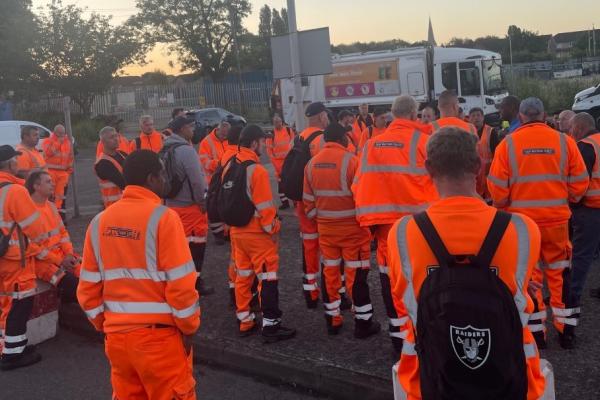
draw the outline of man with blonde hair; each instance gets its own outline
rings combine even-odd
[[[130,146],[130,152],[143,149],[150,150],[156,153],[160,151],[163,145],[163,138],[161,133],[155,130],[153,117],[149,115],[142,115],[139,120],[141,132],[138,137],[131,141]]]

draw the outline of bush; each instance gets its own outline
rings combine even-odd
[[[513,94],[522,99],[529,97],[537,97],[541,99],[545,106],[546,110],[548,114],[559,112],[566,109],[571,109],[576,94],[585,89],[598,84],[600,77],[594,76],[590,77],[552,80],[542,80],[530,78],[521,78],[515,79]]]
[[[107,125],[104,121],[94,118],[96,119],[92,119],[80,120],[72,124],[72,128],[75,139],[78,147],[87,147],[95,144],[98,140],[98,133],[103,127]]]

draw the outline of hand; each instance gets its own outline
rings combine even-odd
[[[72,255],[67,255],[63,260],[60,265],[61,268],[69,270],[74,268],[76,266],[77,262],[76,258]]]
[[[544,284],[531,280],[530,280],[528,284],[527,290],[529,294],[532,298],[536,297],[537,292],[542,289],[543,285]]]
[[[187,355],[188,355],[191,353],[192,347],[192,340],[194,336],[193,334],[191,335],[182,335],[183,344]]]

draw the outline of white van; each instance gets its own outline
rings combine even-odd
[[[20,134],[21,132],[21,127],[26,126],[34,126],[39,129],[40,137],[40,145],[42,140],[49,137],[51,132],[49,129],[37,123],[26,121],[0,121],[0,145],[11,145],[14,147],[21,142]]]

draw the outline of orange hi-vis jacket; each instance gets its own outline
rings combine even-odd
[[[238,153],[239,149],[238,150],[238,145],[232,145],[228,144],[226,147],[225,151],[219,161],[219,166],[222,167],[234,156]]]
[[[105,209],[122,198],[122,191],[120,187],[111,181],[98,178],[101,194]],[[117,170],[122,174],[123,170],[122,166],[115,159],[108,155],[103,153],[96,161],[97,164],[101,160],[106,160],[112,163]]]
[[[454,117],[445,117],[432,121],[431,124],[434,133],[441,128],[450,126],[462,129],[478,137],[477,130],[474,125],[458,118]]]
[[[60,264],[66,255],[73,254],[73,248],[69,234],[64,225],[56,206],[51,202],[47,201],[42,204],[35,204],[40,214],[41,219],[44,225],[43,246],[41,252],[36,255],[36,258],[46,261],[53,264]]]
[[[394,223],[400,217],[425,210],[431,201],[437,199],[437,193],[425,168],[427,135],[418,130],[420,124],[414,121],[403,119],[395,119],[384,133],[368,141],[362,152],[357,173],[352,186],[356,204],[356,216],[361,226],[368,226]]]
[[[303,200],[307,217],[311,219],[315,218],[319,224],[338,222],[346,220],[356,224],[355,216],[356,212],[353,196],[350,189],[358,164],[358,160],[356,156],[338,143],[329,142],[317,155],[310,160],[305,169]]]
[[[268,155],[278,175],[280,174],[283,163],[287,155],[293,146],[295,134],[293,130],[289,127],[284,125],[279,129],[273,129],[273,138],[269,138],[266,142]]]
[[[583,201],[584,205],[591,208],[600,208],[600,132],[589,136],[581,141],[592,145],[595,151],[595,163],[593,167],[589,187],[584,196]]]
[[[131,145],[130,141],[122,134],[120,133],[118,134],[118,138],[119,144],[117,150],[124,152],[125,154],[129,154],[131,150]],[[96,158],[98,158],[103,154],[104,150],[104,146],[102,142],[103,141],[98,141],[98,142],[96,150]]]
[[[429,266],[438,265],[437,260],[412,216],[408,216],[398,221],[392,228],[388,237],[388,246],[389,272],[392,290],[392,294],[401,324],[400,331],[404,339],[398,370],[399,381],[409,400],[421,400],[419,369],[419,362],[415,348],[415,329],[419,330],[417,324],[418,301],[421,287],[427,275]],[[494,256],[491,265],[497,267],[499,277],[512,293],[523,327],[523,343],[527,366],[528,388],[527,400],[538,400],[544,392],[545,380],[540,370],[539,354],[532,334],[527,324],[530,316],[534,309],[533,303],[527,292],[528,283],[539,257],[540,249],[540,231],[532,220],[522,215],[514,214]],[[427,211],[428,215],[450,253],[454,255],[474,255],[478,254],[497,210],[474,198],[457,196],[443,199],[433,204]]]
[[[368,127],[363,130],[360,136],[359,144],[358,145],[358,149],[359,153],[363,151],[362,150],[366,142],[370,139],[378,136],[383,133],[387,130],[387,127],[379,128],[378,128],[374,125],[370,126],[372,127]]]
[[[580,201],[590,183],[585,164],[574,140],[540,122],[523,125],[503,140],[496,149],[487,182],[495,206],[505,208],[509,211],[522,213],[530,217],[541,226],[553,226],[565,223],[569,220],[571,213],[568,203]]]
[[[212,176],[216,170],[223,155],[228,145],[227,140],[219,140],[216,135],[216,127],[211,133],[204,138],[201,142],[198,149],[200,160],[205,172],[208,182],[210,182]]]
[[[175,326],[184,334],[189,335],[198,329],[200,322],[200,309],[195,285],[197,276],[182,224],[176,212],[161,204],[161,199],[149,190],[140,186],[130,185],[125,188],[123,199],[97,215],[90,224],[86,234],[81,272],[77,295],[80,305],[97,330],[107,333],[122,332],[157,324]]]
[[[46,162],[42,154],[36,148],[32,149],[28,148],[21,144],[15,146],[16,150],[22,152],[22,155],[16,157],[17,162],[17,166],[19,171],[24,171],[28,172],[37,169],[46,169]]]
[[[163,145],[163,137],[161,133],[157,131],[154,131],[150,134],[146,134],[142,132],[140,134],[136,139],[130,141],[129,149],[128,153],[141,149],[150,150],[157,153],[162,149]],[[138,148],[137,144],[138,140],[140,143],[140,147]]]
[[[61,142],[57,135],[53,132],[50,137],[43,142],[42,146],[47,168],[51,170],[63,171],[71,173],[73,164],[73,159],[72,146],[69,137],[65,136]]]
[[[493,154],[491,148],[491,136],[493,128],[487,125],[484,125],[481,137],[479,138],[478,147],[478,152],[480,156],[482,164],[480,173],[477,179],[477,192],[487,201],[491,199],[491,196],[487,187],[487,178],[493,157]]]
[[[254,160],[256,164],[249,165],[246,170],[246,191],[249,198],[255,207],[255,213],[248,225],[241,227],[231,226],[230,231],[232,235],[241,235],[245,233],[264,233],[272,235],[280,231],[280,222],[277,216],[277,212],[273,200],[268,171],[261,165],[258,157],[255,152],[248,148],[240,147],[239,153],[235,156],[240,163],[250,160]],[[222,172],[225,174],[227,169]]]

